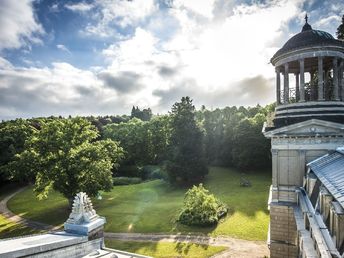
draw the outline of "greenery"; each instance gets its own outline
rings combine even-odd
[[[0,239],[8,238],[27,235],[38,233],[41,232],[25,226],[18,223],[15,223],[11,221],[5,217],[0,214]],[[12,193],[17,190],[20,186],[15,184],[7,184],[9,185],[1,186],[0,191],[0,201],[7,195],[11,194]]]
[[[137,106],[133,106],[132,109],[131,114],[131,118],[137,118],[143,121],[149,121],[152,117],[152,110],[150,108],[144,109],[141,111]]]
[[[149,256],[156,258],[174,258],[176,257],[181,258],[185,257],[192,258],[205,258],[213,256],[215,254],[226,250],[226,247],[213,246],[203,245],[188,243],[172,243],[160,242],[156,243],[150,242],[134,242],[111,240],[105,240],[105,245],[110,248],[136,253]]]
[[[196,182],[200,182],[208,172],[203,147],[203,136],[201,130],[196,122],[195,115],[195,108],[192,104],[192,100],[188,97],[183,97],[180,102],[175,103],[172,108],[171,116],[171,130],[172,130],[169,149],[169,163],[167,167],[167,170],[170,182],[175,184],[190,185]]]
[[[340,40],[344,40],[344,14],[342,17],[342,22],[337,29],[336,34],[338,39]]]
[[[114,177],[113,180],[113,184],[114,186],[119,185],[124,185],[137,184],[142,183],[142,179],[138,177]]]
[[[199,184],[199,186],[194,186],[186,192],[185,196],[183,208],[177,220],[183,224],[189,225],[206,226],[213,225],[218,223],[220,218],[224,216],[228,211],[225,205],[217,199],[214,195],[209,193],[209,191],[204,188],[202,184]]]
[[[37,233],[41,232],[40,231],[32,229],[21,224],[12,222],[0,214],[0,239],[15,237],[20,236],[29,235]]]
[[[158,116],[147,122],[141,121],[140,119],[134,118],[126,123],[114,124],[110,124],[104,127],[103,135],[105,139],[111,139],[120,142],[120,144],[123,148],[125,152],[125,159],[123,163],[127,165],[137,165],[156,164],[164,159],[163,155],[166,153],[169,130],[168,132],[168,116]]]
[[[33,134],[34,130],[29,121],[21,119],[17,119],[17,120],[0,123],[0,183],[8,180],[14,177],[17,180],[23,181],[23,179],[27,179],[26,170],[22,168],[20,169],[20,173],[16,173],[17,177],[10,173],[10,171],[7,165],[14,160],[16,154],[21,153],[24,149],[24,145],[26,140]]]
[[[209,174],[205,177],[204,186],[227,205],[230,209],[230,216],[225,217],[217,226],[209,227],[186,226],[176,222],[179,210],[182,205],[185,189],[173,188],[160,179],[135,185],[119,186],[114,187],[111,192],[102,193],[102,200],[92,199],[97,213],[106,217],[105,231],[114,232],[133,232],[152,233],[164,232],[198,233],[209,234],[213,236],[222,235],[251,240],[266,240],[269,221],[267,206],[268,193],[271,182],[271,172],[265,173],[254,171],[247,172],[245,177],[252,183],[252,187],[246,188],[240,187],[241,171],[225,168],[211,167]],[[52,191],[46,200],[38,200],[32,192],[32,188],[28,188],[11,199],[8,204],[10,209],[15,213],[27,218],[55,225],[62,225],[68,216],[68,202],[61,194]]]
[[[112,176],[111,169],[118,165],[118,161],[122,158],[122,150],[115,141],[108,140],[94,141],[98,136],[96,128],[83,118],[73,118],[71,119],[57,119],[41,124],[40,130],[36,130],[29,139],[25,143],[26,147],[24,151],[19,155],[17,159],[9,164],[14,173],[25,167],[29,174],[35,176],[35,191],[39,198],[46,198],[50,190],[53,189],[63,194],[71,203],[76,193],[83,191],[87,192],[90,196],[95,196],[99,190],[104,190],[109,191],[112,187]]]

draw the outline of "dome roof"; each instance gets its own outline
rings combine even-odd
[[[302,49],[306,47],[321,46],[327,45],[344,47],[344,42],[337,40],[330,34],[326,32],[318,30],[313,30],[311,26],[307,22],[303,27],[302,31],[291,38],[286,42],[282,48],[275,53],[271,60],[272,60],[281,55],[293,50]]]

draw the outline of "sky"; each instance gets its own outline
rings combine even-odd
[[[28,118],[54,115],[71,116],[129,114],[133,105],[143,108],[150,107],[154,113],[166,113],[182,96],[190,96],[198,109],[202,104],[211,109],[228,106],[247,106],[264,105],[274,102],[275,90],[274,68],[270,63],[270,58],[292,36],[301,31],[306,13],[313,28],[329,32],[334,36],[344,11],[344,2],[340,0],[273,0],[269,1],[249,0],[82,0],[78,1],[64,0],[0,0],[0,119]]]

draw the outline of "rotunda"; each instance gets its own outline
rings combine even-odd
[[[320,119],[335,122],[340,122],[344,121],[344,81],[343,77],[344,65],[344,42],[339,40],[334,39],[332,35],[323,31],[313,29],[306,16],[306,22],[301,31],[286,42],[282,48],[277,51],[271,59],[271,63],[275,66],[276,76],[276,101],[277,105],[274,123],[275,127],[279,127],[307,120],[311,118]],[[290,80],[291,75],[295,78]]]

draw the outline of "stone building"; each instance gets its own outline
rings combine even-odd
[[[276,76],[276,106],[273,124],[264,126],[263,131],[264,135],[271,140],[272,164],[272,184],[270,189],[269,204],[270,213],[269,244],[271,257],[330,257],[336,247],[336,255],[343,251],[342,242],[343,234],[342,215],[343,207],[338,199],[344,196],[344,191],[331,192],[326,186],[324,178],[315,179],[319,174],[312,172],[307,173],[307,166],[311,172],[316,160],[323,162],[319,158],[331,152],[339,153],[337,148],[344,145],[344,42],[334,39],[329,33],[313,29],[308,23],[306,15],[306,21],[301,32],[289,39],[284,45],[271,59],[271,63],[275,66]],[[336,229],[329,230],[328,210],[338,211],[339,219],[332,223]],[[314,214],[325,214],[321,223]],[[327,203],[330,199],[339,202],[332,204]],[[344,189],[344,185],[340,185],[338,189]],[[325,202],[327,206],[320,206]],[[328,194],[333,197],[324,197]],[[319,201],[324,198],[328,201]],[[313,210],[308,206],[312,204]],[[327,230],[328,234],[323,233]]]

